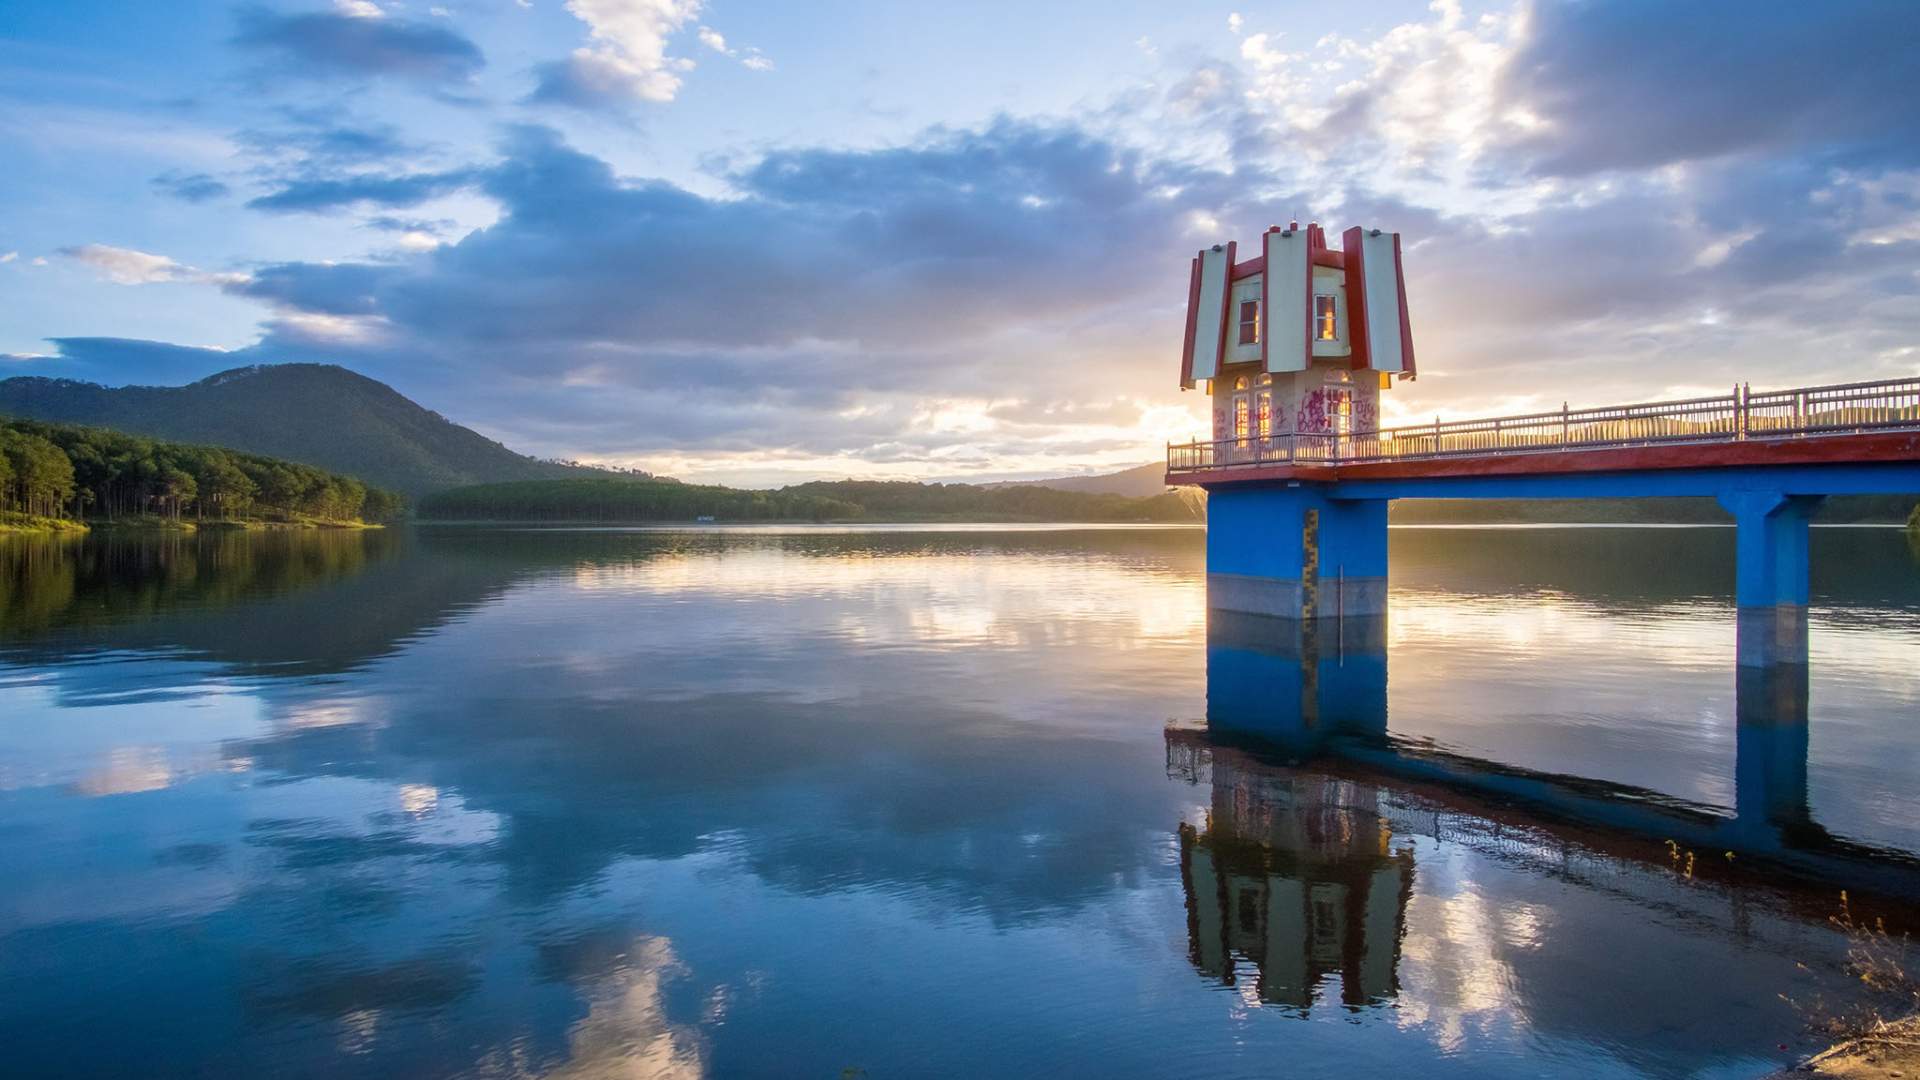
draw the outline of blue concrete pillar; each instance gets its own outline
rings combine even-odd
[[[1736,520],[1736,594],[1738,629],[1737,660],[1741,667],[1769,667],[1779,664],[1807,664],[1807,605],[1809,597],[1809,523],[1824,497],[1791,495],[1766,491],[1745,491],[1722,494],[1718,501]]]
[[[1208,492],[1208,604],[1210,608],[1285,619],[1314,619],[1375,616],[1385,614],[1387,573],[1387,504],[1385,500],[1332,500],[1316,484],[1266,487],[1220,487]]]
[[[1807,605],[1809,593],[1808,524],[1824,497],[1785,494],[1767,491],[1743,491],[1720,494],[1719,502],[1736,520],[1736,599],[1741,608]]]
[[[1319,562],[1318,615],[1322,618],[1337,617],[1345,618],[1383,616],[1387,611],[1388,553],[1388,501],[1381,499],[1367,500],[1327,500],[1319,516]]]
[[[1213,609],[1299,620],[1303,605],[1301,579],[1303,565],[1305,514],[1309,500],[1303,488],[1233,488],[1210,489],[1207,506],[1207,560],[1208,606]]]

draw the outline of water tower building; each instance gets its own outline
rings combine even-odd
[[[1355,226],[1343,233],[1341,250],[1330,249],[1320,224],[1273,226],[1260,238],[1260,253],[1242,263],[1234,241],[1201,251],[1192,261],[1180,382],[1183,389],[1204,387],[1210,399],[1216,459],[1223,463],[1266,440],[1293,435],[1337,436],[1378,430],[1380,396],[1394,377],[1413,378],[1415,365],[1398,234]]]

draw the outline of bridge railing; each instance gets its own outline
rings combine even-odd
[[[1459,421],[1349,433],[1252,434],[1242,438],[1168,445],[1169,472],[1266,465],[1313,465],[1457,457],[1498,456],[1667,444],[1710,443],[1817,436],[1895,429],[1920,429],[1920,377],[1755,393],[1743,385],[1727,395]]]

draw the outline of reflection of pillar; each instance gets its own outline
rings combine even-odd
[[[1214,610],[1208,614],[1208,729],[1218,732],[1234,732],[1301,748],[1329,735],[1372,738],[1385,736],[1387,720],[1387,668],[1384,616],[1322,619],[1309,623]]]
[[[1288,619],[1379,616],[1386,611],[1387,553],[1387,503],[1383,500],[1330,500],[1314,484],[1270,487],[1217,487],[1209,491],[1207,549],[1209,608]]]
[[[1797,629],[1790,609],[1744,609],[1739,613],[1740,662],[1736,667],[1736,819],[1744,825],[1773,826],[1802,824],[1810,820],[1807,785],[1809,672],[1806,653],[1805,608],[1798,608]]]

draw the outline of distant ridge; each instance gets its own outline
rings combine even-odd
[[[1150,497],[1162,494],[1167,490],[1165,483],[1166,468],[1164,462],[1154,462],[1111,473],[1035,480],[990,482],[979,486],[991,488],[1026,486],[1046,487],[1056,490],[1092,494],[1110,494],[1134,497]]]
[[[110,387],[67,379],[17,377],[0,381],[0,414],[39,420],[100,426],[172,441],[219,446],[281,458],[345,474],[412,496],[463,485],[586,475],[591,471],[527,457],[421,406],[382,383],[333,364],[285,364],[235,368],[180,387]]]

